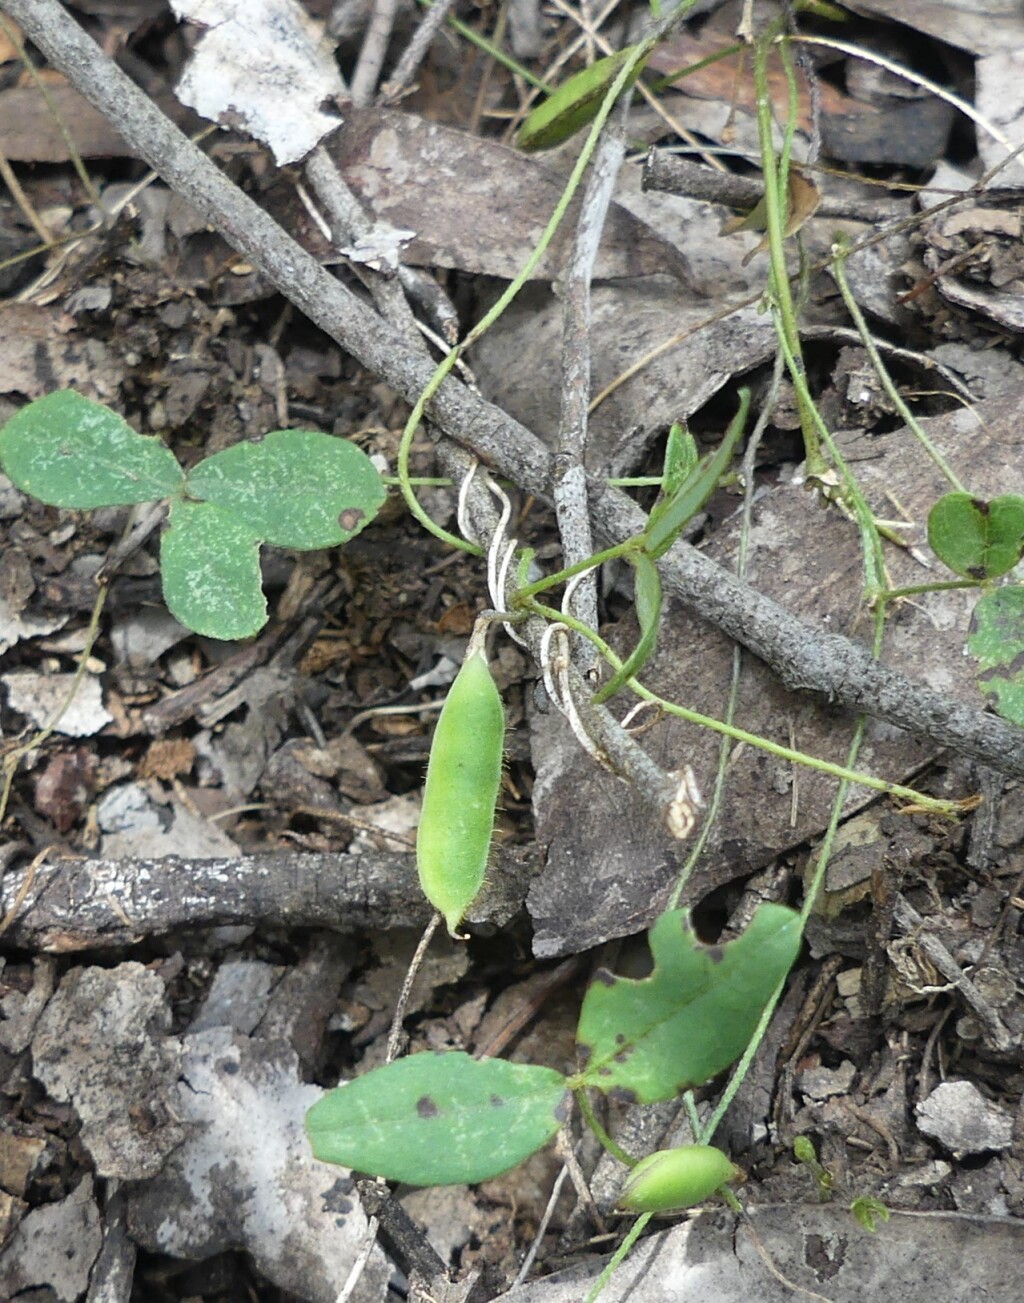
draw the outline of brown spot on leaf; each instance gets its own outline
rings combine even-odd
[[[365,516],[365,512],[358,508],[350,508],[342,511],[339,515],[338,520],[339,524],[343,530],[350,532],[358,529]]]
[[[502,1108],[506,1105],[504,1099],[498,1095],[492,1094],[489,1101],[493,1108]]]
[[[720,945],[712,945],[705,948],[708,959],[714,964],[720,964],[724,958],[724,948]]]
[[[421,1096],[416,1103],[416,1111],[418,1116],[422,1118],[430,1118],[438,1116],[440,1111],[435,1101],[429,1096]]]

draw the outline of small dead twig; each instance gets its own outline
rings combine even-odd
[[[305,164],[306,175],[327,212],[333,240],[337,246],[342,247],[368,235],[373,226],[326,148],[322,144],[312,152]],[[354,262],[353,268],[368,289],[380,314],[403,334],[409,345],[427,354],[399,280],[370,270]]]
[[[350,85],[350,92],[353,103],[358,107],[365,107],[371,104],[390,41],[398,6],[398,0],[374,0],[373,6],[356,66]]]
[[[416,73],[437,33],[441,28],[454,4],[454,0],[434,0],[399,60],[391,76],[382,86],[378,95],[378,103],[387,105],[397,102],[409,88]]]
[[[929,930],[927,921],[901,894],[897,900],[894,913],[895,920],[905,931],[913,935],[914,943],[941,974],[959,993],[985,1028],[993,1047],[1000,1051],[1007,1051],[1013,1044],[1013,1039],[998,1012],[985,997],[934,933]]]
[[[561,409],[556,451],[552,463],[552,493],[566,567],[585,560],[594,553],[584,460],[587,443],[591,373],[590,354],[591,299],[590,286],[597,253],[613,190],[625,153],[625,142],[619,133],[606,133],[597,147],[577,222],[571,257],[564,283],[562,330]],[[576,590],[571,613],[590,627],[597,629],[597,572],[589,572]],[[594,645],[578,637],[573,640],[573,661],[586,680],[597,682],[598,658]]]

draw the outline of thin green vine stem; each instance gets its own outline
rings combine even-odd
[[[487,38],[476,31],[454,15],[448,15],[446,21],[450,27],[508,71],[544,94],[552,94],[552,89],[545,82]],[[418,0],[424,9],[433,8],[429,0]]]
[[[410,512],[423,528],[440,540],[459,550],[478,556],[485,555],[482,548],[449,532],[435,522],[421,505],[412,486],[409,467],[411,448],[415,433],[421,422],[427,405],[455,365],[461,350],[457,345],[445,357],[416,401],[404,428],[397,453],[396,466],[399,487],[406,505]]]
[[[776,353],[771,384],[762,404],[744,454],[745,486],[736,570],[737,578],[745,578],[750,541],[750,529],[755,485],[753,473],[754,457],[777,402],[780,384],[784,371],[784,361],[780,353]],[[667,905],[669,909],[678,908],[684,890],[697,865],[714,828],[725,791],[730,745],[729,737],[722,734],[711,796],[697,836],[678,875],[676,883]],[[734,723],[739,700],[743,655],[741,646],[737,643],[733,648],[731,676],[723,723],[731,727]],[[692,1091],[687,1091],[686,1100],[694,1110],[691,1124],[694,1137],[698,1134]]]
[[[711,65],[735,55],[745,48],[742,42],[737,42],[713,53],[695,62],[666,75],[649,85],[648,89],[655,94],[702,70]]]
[[[773,138],[773,118],[767,68],[769,55],[780,33],[784,20],[780,19],[769,25],[754,45],[754,72],[758,128],[765,194],[765,215],[770,264],[769,289],[778,312],[780,342],[784,338],[799,367],[804,368],[796,315],[786,263],[784,243],[788,211],[788,178],[793,134],[798,103],[791,59],[783,58],[789,92],[789,111],[781,156],[777,162]],[[800,401],[799,406],[808,477],[820,478],[827,473],[828,467],[822,454],[814,422]],[[783,36],[778,44],[788,53],[787,38]]]
[[[842,484],[842,501],[852,511],[861,536],[862,560],[865,593],[873,597],[877,592],[885,590],[887,583],[884,561],[881,549],[880,534],[885,531],[875,521],[872,511],[821,415],[807,385],[806,376],[789,351],[788,341],[780,337],[780,345],[786,357],[787,365],[797,393],[803,397],[807,410],[814,422],[821,439],[827,448]]]
[[[525,601],[584,572],[641,549],[640,535],[602,550],[560,571],[519,589],[516,594],[516,599]]]
[[[885,589],[873,595],[876,601],[886,602],[900,598],[943,591],[983,587],[977,580],[960,580],[958,581],[945,581],[932,584],[916,585],[893,589]]]
[[[585,1303],[594,1303],[611,1280],[615,1272],[628,1255],[651,1219],[653,1213],[644,1213],[639,1216],[606,1266],[586,1297]]]
[[[452,487],[453,482],[449,477],[439,476],[410,477],[408,482],[415,487]],[[398,476],[382,475],[381,479],[384,484],[390,488],[400,488],[400,481]]]
[[[738,1092],[766,1033],[788,979],[788,974],[778,984],[763,1011],[753,1035],[731,1076],[728,1084],[706,1124],[701,1143],[708,1143]],[[800,915],[800,925],[802,934],[821,892],[834,843],[844,811],[849,784],[845,779],[840,781],[833,801],[829,822],[819,847],[814,873],[806,892]],[[856,763],[863,740],[867,717],[862,713],[857,720],[847,755],[847,767],[851,769]],[[876,661],[880,657],[885,628],[884,615],[879,609],[875,615],[872,654]]]
[[[604,1149],[620,1162],[629,1168],[635,1167],[637,1160],[620,1147],[609,1134],[598,1119],[591,1104],[585,1087],[573,1087],[574,1095],[584,1120]]]
[[[910,788],[800,752],[671,702],[646,687],[636,679],[629,679],[628,685],[640,698],[658,706],[666,713],[754,747],[776,757],[861,786],[885,795],[898,797],[924,809],[949,816],[957,814],[959,803],[935,798]],[[551,621],[561,623],[590,640],[614,670],[620,668],[622,661],[605,640],[586,624],[565,613],[532,600],[527,606],[531,612]]]
[[[862,312],[851,291],[845,271],[845,264],[850,252],[850,243],[845,234],[840,233],[835,238],[831,248],[833,259],[831,269],[844,303],[883,387],[898,412],[938,469],[956,491],[967,491],[952,468],[927,434],[899,392],[872,337]]]

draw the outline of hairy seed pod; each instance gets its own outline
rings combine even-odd
[[[428,900],[443,916],[452,935],[483,884],[491,843],[502,765],[504,737],[504,714],[500,696],[482,651],[470,651],[450,689],[437,724],[431,748],[417,839],[417,861],[421,886]]]
[[[640,1161],[631,1170],[618,1200],[618,1207],[631,1212],[658,1212],[687,1208],[705,1201],[723,1185],[737,1178],[742,1174],[722,1151],[712,1146],[689,1145],[673,1149],[657,1151]]]

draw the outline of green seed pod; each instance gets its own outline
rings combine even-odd
[[[456,928],[483,884],[489,854],[502,766],[504,735],[504,715],[501,699],[483,653],[471,649],[450,689],[437,724],[431,748],[417,839],[417,860],[421,886],[428,900],[444,916],[450,935],[457,936]]]
[[[705,1201],[723,1185],[738,1178],[742,1173],[722,1151],[712,1146],[689,1145],[673,1149],[657,1151],[640,1161],[630,1172],[618,1201],[618,1207],[631,1212],[658,1212],[687,1208]]]

